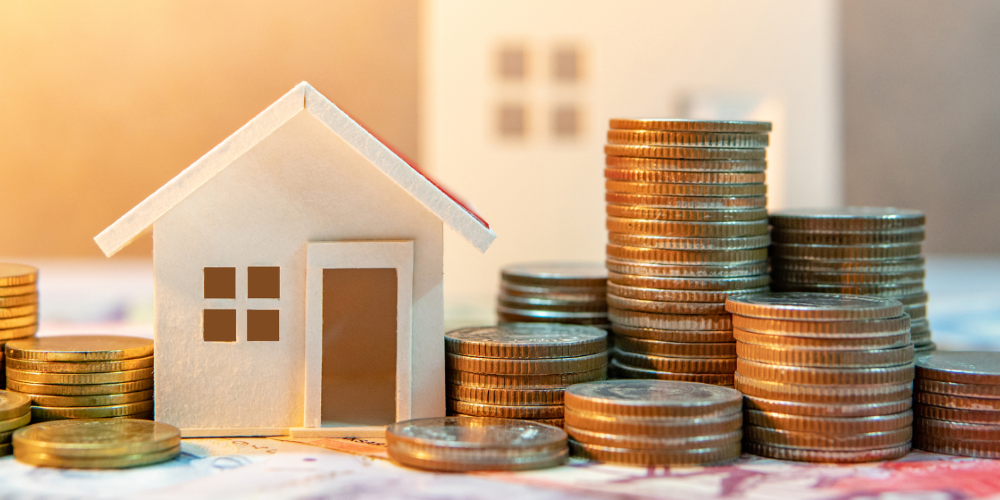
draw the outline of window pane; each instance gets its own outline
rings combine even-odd
[[[247,310],[247,341],[279,341],[279,310]]]
[[[508,103],[500,106],[498,113],[498,131],[500,136],[506,138],[520,138],[524,136],[526,131],[526,112],[523,104],[515,103]]]
[[[552,118],[552,131],[555,136],[561,138],[572,138],[577,136],[579,131],[579,114],[577,109],[572,105],[561,105],[554,108]]]
[[[235,267],[206,267],[204,270],[204,298],[236,299],[235,271]]]
[[[207,342],[235,342],[237,329],[236,324],[236,309],[204,309],[203,326],[203,339]]]
[[[280,267],[248,267],[248,298],[271,298],[276,299],[280,298]]]
[[[498,72],[501,79],[518,81],[523,80],[526,74],[526,55],[523,47],[513,46],[503,48],[499,51],[498,58]]]
[[[572,83],[577,81],[580,77],[580,67],[579,54],[576,48],[572,47],[562,47],[556,49],[553,54],[552,68],[554,79],[561,82]]]

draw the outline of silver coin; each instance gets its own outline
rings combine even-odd
[[[606,278],[606,271],[604,265],[599,262],[539,262],[510,265],[501,269],[501,276],[503,280],[512,283],[540,285],[585,286],[585,285],[602,286]]]
[[[1000,385],[1000,352],[959,351],[939,352],[917,357],[916,362],[916,377],[947,382],[994,385]]]
[[[841,208],[820,208],[784,210],[770,213],[769,218],[773,226],[785,228],[818,229],[845,229],[850,230],[907,228],[925,225],[925,216],[922,211],[889,207],[843,207]]]
[[[749,295],[740,295],[727,298],[727,310],[734,314],[745,316],[780,319],[784,318],[821,319],[867,319],[890,318],[901,316],[903,312],[901,303],[893,299],[853,295],[786,292]]]
[[[690,382],[645,379],[647,380],[612,380],[573,385],[567,388],[564,396],[566,406],[583,411],[630,416],[699,416],[735,412],[741,408],[742,396],[737,390],[719,386]]]
[[[465,328],[445,333],[445,342],[446,352],[487,357],[491,353],[508,358],[512,357],[536,358],[580,356],[602,352],[606,349],[607,333],[603,330],[590,326],[547,323],[509,323],[505,325]]]

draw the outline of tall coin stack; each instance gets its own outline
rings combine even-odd
[[[916,362],[915,398],[916,419],[914,425],[914,447],[923,450],[946,454],[995,459],[1000,458],[1000,352],[936,352],[918,358]]]
[[[669,466],[714,464],[739,458],[741,450],[741,394],[733,389],[697,383],[656,380],[612,380],[571,386],[566,392],[566,430],[569,436],[571,453],[575,456],[605,462],[639,466]]]
[[[19,264],[0,263],[0,389],[5,388],[4,370],[5,358],[2,352],[4,344],[11,340],[33,336],[37,330],[38,316],[37,269],[33,267]]]
[[[771,123],[762,122],[612,119],[606,151],[607,230],[608,308],[614,336],[612,374],[618,378],[653,378],[733,385],[735,353],[730,316],[724,308],[727,296],[768,291],[767,257],[768,237],[765,182],[766,150]]]
[[[142,419],[153,419],[153,341],[149,339],[123,336],[79,335],[32,338],[9,341],[6,346],[8,390],[26,395],[32,400],[31,413],[33,422],[61,419],[123,417]]]
[[[605,379],[607,372],[607,334],[604,330],[589,326],[536,323],[510,323],[498,326],[466,328],[449,332],[445,336],[448,405],[449,415],[525,419],[558,426],[563,424],[563,392],[571,384]]]
[[[838,209],[803,209],[782,211],[770,214],[772,229],[771,263],[772,288],[776,291],[794,291],[867,295],[895,298],[904,304],[904,310],[911,318],[912,340],[918,353],[935,350],[927,317],[928,296],[924,289],[925,263],[920,252],[925,233],[925,217],[922,211],[883,207],[847,207]]]
[[[909,319],[903,312],[903,305],[894,299],[860,296],[792,292],[733,297],[727,300],[727,309],[732,312],[738,355],[735,387],[744,394],[744,452],[779,459],[815,462],[860,462],[898,458],[910,451],[912,431],[913,346],[910,340]]]
[[[501,270],[501,287],[497,310],[499,323],[522,322],[538,322],[589,325],[606,328],[608,323],[606,296],[607,272],[601,263],[550,262],[518,264],[505,267]]]
[[[12,453],[12,434],[18,429],[30,423],[31,419],[30,409],[31,403],[29,398],[21,394],[0,390],[0,456],[8,455]]]

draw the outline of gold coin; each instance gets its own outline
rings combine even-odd
[[[683,437],[703,435],[714,435],[730,433],[742,429],[743,414],[737,409],[732,413],[706,417],[633,417],[618,415],[607,415],[596,412],[587,412],[572,408],[566,408],[564,413],[566,425],[578,429],[601,433],[635,436],[670,437]]]
[[[614,359],[619,360],[625,365],[664,372],[702,374],[728,374],[736,372],[737,358],[690,358],[658,356],[632,353],[616,348],[612,350]]]
[[[737,342],[736,349],[737,354],[740,358],[769,364],[800,367],[825,367],[860,368],[889,367],[912,363],[914,355],[913,345],[887,349],[843,350],[803,349],[799,348],[795,349],[777,348]]]
[[[0,432],[6,432],[14,430],[29,424],[31,421],[30,406],[29,408],[29,412],[19,416],[4,420],[0,420]]]
[[[108,457],[64,457],[45,453],[19,452],[19,448],[15,448],[15,459],[26,464],[45,467],[80,469],[110,469],[129,468],[150,465],[165,462],[176,458],[180,453],[181,448],[179,444],[165,450],[148,453]]]
[[[619,145],[609,144],[604,147],[605,154],[612,156],[622,156],[646,158],[667,158],[705,160],[766,160],[766,150],[762,148],[715,148],[693,147],[689,148],[681,147],[638,145]]]
[[[763,133],[770,132],[772,128],[771,122],[751,121],[721,120],[666,119],[611,119],[608,126],[612,129],[625,129],[656,130],[689,132]]]
[[[0,263],[0,287],[14,287],[32,284],[36,282],[37,278],[38,270],[31,266],[19,264],[7,263]]]
[[[642,339],[624,336],[615,337],[614,346],[620,350],[640,354],[647,354],[659,356],[676,357],[712,358],[733,358],[736,354],[736,347],[732,342],[714,343],[676,343]]]
[[[32,336],[37,332],[38,326],[37,324],[32,324],[27,326],[5,329],[0,329],[0,344],[11,340],[21,339]]]
[[[695,278],[628,275],[609,271],[608,279],[610,284],[653,289],[678,290],[745,290],[766,287],[770,281],[769,275],[720,278]]]
[[[39,384],[72,385],[87,385],[129,382],[153,377],[153,368],[146,368],[114,372],[96,373],[54,373],[18,370],[7,367],[7,378],[23,382]]]
[[[37,324],[37,314],[33,313],[29,313],[28,315],[13,317],[4,317],[0,316],[0,330],[22,328],[31,326]]]
[[[63,458],[91,458],[152,453],[174,448],[180,444],[180,430],[172,425],[144,420],[124,419],[79,419],[75,420],[62,420],[36,424],[22,429],[15,433],[14,439],[19,450],[32,453],[49,454]]]
[[[744,445],[744,452],[752,454],[782,460],[812,462],[847,463],[857,463],[890,460],[900,458],[908,454],[912,445],[908,443],[888,448],[852,451],[811,450],[788,448],[747,441]]]
[[[563,405],[497,405],[467,402],[449,399],[446,404],[449,410],[467,415],[473,415],[481,417],[525,419],[557,419],[563,417]]]
[[[12,341],[7,344],[7,357],[12,358],[46,361],[107,361],[146,357],[153,355],[153,340],[147,338],[107,335],[77,335],[75,336],[58,336]]]
[[[7,367],[17,370],[53,373],[99,373],[125,371],[153,367],[154,358],[150,356],[142,358],[137,358],[119,361],[70,362],[40,361],[12,358],[7,361]]]
[[[29,383],[11,379],[7,380],[7,389],[25,394],[40,395],[75,396],[87,396],[126,393],[147,390],[153,388],[154,378],[119,383],[79,385],[61,385]]]
[[[26,316],[37,316],[38,308],[37,304],[28,304],[24,305],[7,307],[0,307],[0,318],[6,319],[11,318],[18,318]]]
[[[681,195],[675,196],[622,193],[606,191],[605,196],[606,203],[652,207],[657,208],[686,209],[706,210],[713,209],[761,209],[767,206],[767,196],[743,197],[721,196],[714,197]]]
[[[604,172],[606,179],[635,182],[679,183],[684,184],[759,184],[765,182],[765,173],[695,172],[659,171],[654,170],[606,168]],[[763,218],[767,218],[765,213]]]
[[[696,172],[739,172],[762,173],[766,171],[766,161],[762,160],[703,160],[644,158],[617,156],[605,156],[605,165],[610,168],[638,170],[665,171]]]
[[[688,450],[720,447],[740,442],[742,435],[742,430],[737,430],[723,434],[704,434],[682,437],[639,436],[603,433],[574,428],[566,425],[564,429],[572,440],[582,444],[637,450],[661,450],[665,449],[678,450]]]
[[[30,398],[24,395],[15,392],[0,390],[0,421],[16,418],[28,413],[31,405]]]
[[[911,426],[891,430],[878,432],[837,434],[829,432],[804,432],[745,425],[744,430],[745,440],[783,448],[813,450],[836,451],[859,451],[871,449],[879,449],[902,445],[910,442],[913,434]]]
[[[591,445],[569,440],[571,455],[575,457],[601,462],[638,466],[657,466],[712,465],[727,462],[740,458],[741,446],[739,442],[716,448],[689,450],[659,449],[637,450]]]
[[[11,297],[22,296],[32,294],[37,294],[37,286],[34,284],[15,286],[0,286],[0,297],[6,298]]]
[[[609,365],[612,373],[619,379],[652,379],[674,381],[692,382],[730,387],[732,387],[734,382],[734,376],[730,374],[694,373],[687,373],[667,372],[630,366],[623,363],[617,359],[613,359]]]
[[[626,326],[667,330],[701,330],[714,331],[732,329],[731,315],[726,314],[700,315],[659,314],[631,311],[609,307],[608,316],[612,323]]]
[[[138,402],[153,399],[153,390],[146,390],[126,393],[88,396],[62,396],[26,394],[35,406],[62,407],[87,407],[117,405]]]
[[[716,250],[702,251],[680,250],[667,250],[609,244],[606,247],[607,257],[617,260],[632,261],[637,263],[676,264],[690,265],[699,264],[716,264],[725,263],[729,265],[751,264],[766,260],[767,254],[767,248],[743,250]]]
[[[729,237],[687,237],[661,236],[641,234],[633,234],[609,232],[608,242],[616,245],[641,247],[668,250],[746,250],[760,248],[766,248],[770,243],[769,235]]]
[[[605,189],[610,192],[647,195],[694,197],[761,197],[766,196],[767,192],[766,184],[761,183],[745,184],[687,184],[630,182],[626,181],[605,180]]]
[[[679,314],[726,314],[724,302],[709,303],[689,302],[670,302],[645,300],[626,298],[608,294],[608,306],[615,307],[621,309],[654,313]]]
[[[491,374],[530,375],[541,375],[586,372],[596,370],[607,365],[607,352],[601,352],[597,354],[563,358],[531,359],[507,359],[472,357],[448,353],[446,357],[446,368],[467,372]]]
[[[35,292],[22,295],[8,296],[0,295],[0,308],[5,308],[37,304],[38,302],[38,294]]]
[[[114,405],[86,407],[61,407],[31,406],[33,420],[66,418],[67,419],[98,419],[106,417],[129,415],[139,413],[147,412],[153,409],[154,405],[152,399],[133,403]]]
[[[9,455],[13,453],[13,448],[11,443],[0,443],[0,456],[4,456]]]

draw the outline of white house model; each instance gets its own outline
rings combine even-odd
[[[107,256],[113,255],[147,229],[153,229],[155,278],[155,419],[181,427],[184,436],[259,436],[270,435],[363,437],[381,435],[385,425],[399,420],[445,415],[443,316],[443,222],[482,252],[496,238],[487,223],[397,155],[304,81],[94,238]]]

